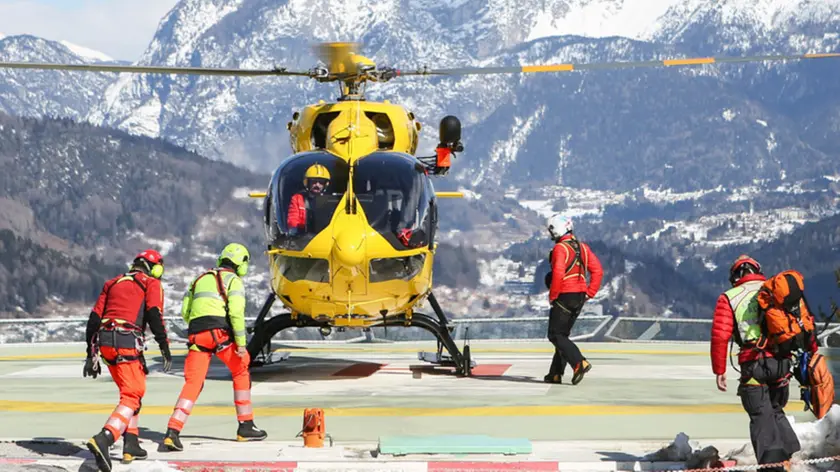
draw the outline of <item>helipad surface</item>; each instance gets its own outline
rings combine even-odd
[[[355,344],[351,345],[293,344],[277,348],[291,353],[287,361],[252,370],[253,398],[257,425],[268,432],[270,440],[294,444],[301,428],[303,408],[325,408],[327,431],[337,443],[373,443],[385,435],[479,434],[536,441],[602,440],[601,444],[618,444],[617,440],[650,440],[649,445],[665,445],[682,431],[695,440],[748,440],[748,419],[735,392],[737,373],[728,367],[730,391],[723,393],[716,389],[706,344],[580,343],[593,368],[579,386],[543,384],[552,351],[548,342],[471,342],[476,367],[472,378],[457,378],[445,368],[436,368],[417,360],[417,351],[434,349],[434,343]],[[94,380],[82,377],[84,345],[0,345],[0,423],[5,437],[86,439],[100,429],[118,401],[117,389],[107,374]],[[183,433],[186,441],[231,440],[235,435],[236,425],[229,374],[220,362],[214,361],[205,387]],[[182,368],[185,351],[176,349],[173,371],[163,374],[158,351],[146,353],[151,371],[140,419],[141,437],[159,443],[183,382]],[[795,385],[787,411],[801,422],[814,420],[811,413],[803,411]],[[834,372],[838,371],[838,355],[826,348]]]

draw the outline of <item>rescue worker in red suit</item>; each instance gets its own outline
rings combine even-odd
[[[718,389],[725,392],[727,388],[726,374],[728,353],[727,346],[732,338],[739,347],[738,362],[740,366],[740,377],[737,393],[741,399],[742,406],[750,418],[750,436],[758,464],[765,464],[789,461],[793,454],[800,450],[800,444],[783,410],[789,400],[789,385],[791,374],[791,354],[778,355],[756,347],[761,335],[757,294],[766,279],[758,262],[747,255],[740,255],[731,266],[729,280],[732,287],[718,297],[712,325],[710,350],[712,367]],[[811,336],[809,350],[816,352],[817,348],[815,336]],[[783,467],[762,469],[784,471]]]
[[[130,463],[133,459],[147,459],[147,452],[140,447],[138,435],[138,422],[142,399],[146,390],[146,375],[148,371],[143,355],[145,327],[150,328],[164,358],[163,372],[169,372],[172,360],[162,315],[164,308],[163,293],[160,278],[163,274],[163,259],[157,251],[149,249],[137,255],[129,271],[106,282],[89,317],[86,331],[87,357],[83,371],[84,377],[91,376],[95,379],[101,372],[99,358],[106,363],[112,378],[119,388],[120,401],[100,432],[88,441],[87,446],[95,458],[99,469],[104,472],[112,470],[109,448],[123,436],[123,463]]]
[[[587,244],[574,237],[572,219],[556,213],[548,219],[548,230],[555,245],[550,254],[551,271],[546,276],[545,282],[549,292],[550,311],[548,330],[548,338],[555,347],[555,352],[549,372],[543,380],[549,383],[561,383],[567,362],[573,366],[572,384],[577,385],[591,368],[590,362],[585,359],[577,346],[569,337],[575,322],[587,300],[594,297],[600,288],[603,276],[603,270],[599,260]],[[590,280],[587,285],[586,276],[587,270],[590,274]]]
[[[297,193],[293,195],[287,213],[287,225],[292,234],[298,234],[306,231],[308,218],[307,203],[310,197],[323,194],[329,185],[330,181],[330,174],[327,168],[320,164],[314,164],[307,169],[303,181],[305,191]]]

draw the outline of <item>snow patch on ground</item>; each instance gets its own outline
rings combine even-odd
[[[464,198],[467,200],[480,200],[482,196],[480,194],[465,188],[461,187],[459,187],[458,191],[463,193]]]
[[[775,239],[781,234],[789,233],[805,223],[814,222],[826,217],[822,212],[813,212],[806,209],[794,207],[776,209],[743,213],[726,213],[703,216],[693,221],[664,221],[664,227],[649,235],[645,238],[655,240],[659,238],[666,232],[673,229],[680,239],[693,240],[700,246],[720,247],[725,245],[764,241],[769,241]],[[709,236],[710,231],[717,228],[716,234]]]
[[[734,118],[736,116],[736,112],[735,112],[730,109],[727,109],[722,112],[722,118],[728,122],[731,122]]]
[[[152,249],[154,249],[161,253],[161,255],[165,257],[177,243],[176,241],[158,239],[150,237],[141,232],[137,232],[133,234],[134,238],[144,241],[150,245]]]
[[[521,263],[513,261],[504,257],[499,257],[492,260],[479,260],[480,283],[485,286],[494,287],[501,287],[505,282],[513,277],[518,278],[518,273]]]
[[[234,189],[232,196],[234,199],[246,201],[251,199],[248,193],[255,191],[255,190],[248,188],[241,187]]]
[[[624,194],[618,194],[613,192],[590,189],[584,189],[561,186],[551,186],[541,189],[542,199],[533,198],[521,201],[521,205],[538,213],[546,219],[553,214],[559,212],[574,218],[586,216],[602,217],[605,205],[623,203],[628,196]],[[553,210],[554,204],[565,199],[566,209],[559,211]]]
[[[645,198],[653,202],[660,203],[673,202],[687,200],[693,200],[698,199],[710,193],[722,191],[722,186],[714,189],[701,190],[693,192],[674,192],[672,189],[658,190],[651,189],[646,185],[642,187]]]

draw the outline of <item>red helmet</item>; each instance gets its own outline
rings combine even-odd
[[[744,254],[742,254],[735,260],[730,268],[730,282],[734,285],[743,275],[743,271],[742,267],[746,265],[750,266],[754,269],[749,271],[752,273],[761,273],[761,266],[756,260]]]
[[[163,274],[163,265],[164,263],[162,255],[157,251],[152,249],[148,249],[141,252],[135,257],[134,262],[135,266],[141,263],[146,267],[148,275],[159,279]]]
[[[163,264],[163,258],[161,254],[157,251],[152,249],[148,249],[141,252],[135,257],[135,261],[138,260],[143,260],[147,261],[152,264]]]

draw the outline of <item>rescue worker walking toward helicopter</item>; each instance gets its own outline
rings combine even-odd
[[[100,432],[88,441],[87,446],[94,456],[100,471],[107,472],[112,470],[109,448],[123,436],[123,463],[129,463],[136,459],[141,460],[147,458],[147,452],[139,446],[138,423],[142,400],[146,390],[146,375],[148,371],[143,354],[145,347],[144,333],[147,326],[151,329],[164,360],[163,371],[168,372],[171,368],[172,359],[162,314],[164,309],[163,291],[160,280],[163,274],[163,257],[156,251],[149,249],[137,255],[128,272],[106,282],[90,314],[86,331],[87,356],[83,372],[84,377],[90,376],[95,379],[101,372],[100,359],[106,363],[112,378],[119,388],[120,398],[119,403]]]
[[[789,460],[801,446],[783,410],[789,399],[789,385],[791,374],[791,360],[789,355],[776,355],[769,350],[759,347],[762,336],[758,295],[766,279],[758,262],[747,255],[741,255],[731,264],[729,282],[733,286],[718,297],[713,318],[710,349],[712,368],[716,378],[717,389],[726,392],[727,345],[732,339],[739,347],[738,362],[740,366],[740,378],[737,391],[744,409],[750,418],[750,436],[758,464],[782,463]],[[811,337],[809,350],[816,351],[816,339]],[[762,469],[781,471],[786,469],[779,467]]]
[[[554,214],[548,219],[547,226],[551,239],[555,244],[549,256],[551,270],[546,276],[545,282],[549,292],[550,311],[548,329],[548,338],[555,347],[555,353],[549,371],[543,381],[550,383],[561,383],[567,362],[573,366],[572,384],[577,385],[591,368],[591,363],[586,360],[575,343],[569,339],[570,333],[586,301],[596,295],[600,287],[603,276],[603,270],[599,260],[587,244],[577,239],[574,234],[573,222],[570,218],[559,214]],[[590,280],[587,285],[586,276],[587,270],[590,274]]]
[[[184,296],[181,313],[184,320],[188,325],[188,351],[184,368],[185,383],[169,420],[163,444],[171,451],[182,451],[183,447],[179,436],[202,389],[213,354],[227,366],[232,375],[234,401],[238,422],[237,439],[241,441],[264,440],[268,434],[255,426],[250,394],[251,384],[249,369],[250,357],[246,347],[245,309],[246,300],[242,278],[247,274],[250,256],[247,248],[240,244],[233,243],[226,246],[217,259],[217,267],[204,272],[193,281]]]

